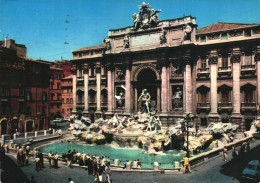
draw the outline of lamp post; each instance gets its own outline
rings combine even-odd
[[[187,139],[187,156],[189,159],[189,141],[188,136],[189,138],[189,127],[192,127],[192,123],[191,122],[193,121],[194,117],[192,114],[193,113],[189,113],[185,115],[184,120],[184,122],[180,125],[182,125],[181,128],[183,133],[186,133]]]

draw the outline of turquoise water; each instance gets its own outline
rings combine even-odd
[[[86,154],[95,155],[101,157],[101,156],[105,156],[109,157],[113,164],[113,159],[117,159],[121,160],[120,164],[123,165],[126,160],[130,160],[133,161],[139,159],[142,164],[142,168],[147,169],[153,169],[153,164],[154,162],[158,162],[161,164],[160,167],[165,169],[170,168],[174,168],[174,161],[179,161],[183,159],[184,151],[175,150],[171,150],[163,152],[167,155],[154,155],[146,154],[140,149],[122,149],[114,148],[109,145],[97,145],[79,144],[68,142],[64,142],[62,143],[57,143],[46,146],[42,148],[41,149],[43,153],[49,153],[49,151],[53,151],[58,153],[60,156],[63,152],[67,153],[69,149],[70,150],[74,150],[74,149],[80,152],[84,151]]]

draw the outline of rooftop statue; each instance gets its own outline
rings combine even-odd
[[[161,12],[161,10],[158,10],[150,9],[150,5],[143,2],[139,7],[140,10],[138,14],[134,13],[132,16],[134,23],[134,28],[132,30],[145,29],[158,26],[159,21],[159,17],[158,17],[157,13]]]

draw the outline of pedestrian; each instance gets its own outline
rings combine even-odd
[[[52,168],[51,162],[52,158],[52,151],[50,151],[48,155],[49,165],[50,168]]]
[[[25,156],[25,166],[28,166],[29,154],[26,153]]]
[[[184,158],[184,172],[182,173],[186,173],[187,168],[188,170],[188,172],[191,173],[191,167],[190,169],[189,159],[187,155],[185,155]]]
[[[250,151],[250,144],[248,140],[246,143],[245,149],[247,153]]]
[[[228,147],[224,146],[223,151],[223,160],[226,161],[227,159],[227,148]]]
[[[233,159],[237,157],[237,154],[235,146],[232,146],[232,155]]]
[[[67,154],[67,166],[70,167],[71,165],[72,153],[70,149]]]
[[[108,183],[111,183],[111,175],[110,162],[107,162],[106,165],[105,169],[106,179]]]
[[[35,170],[38,171],[40,170],[40,159],[38,155],[37,155],[34,161],[36,165],[36,166]]]
[[[138,158],[137,163],[137,168],[141,168],[141,163]]]
[[[68,179],[69,183],[74,183],[74,180],[73,182],[72,178],[69,177]]]
[[[40,165],[41,168],[45,168],[44,165],[44,160],[43,155],[41,151],[39,151]]]
[[[56,151],[53,158],[54,158],[54,167],[57,168],[58,168],[58,155]]]
[[[36,183],[35,178],[34,180],[34,176],[31,176],[31,180],[30,183]]]
[[[22,166],[21,165],[21,157],[20,153],[17,153],[17,159],[16,157],[18,167]]]
[[[240,145],[240,147],[238,152],[238,156],[242,156],[244,154],[245,150],[245,146],[242,142]]]
[[[26,148],[26,154],[29,154],[30,150],[30,146],[27,145]]]

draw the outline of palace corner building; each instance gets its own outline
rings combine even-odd
[[[232,122],[240,125],[240,130],[244,131],[249,129],[252,121],[258,117],[260,97],[260,24],[217,23],[197,30],[196,17],[188,16],[167,20],[159,20],[158,15],[162,11],[151,9],[149,4],[142,3],[139,13],[133,14],[133,26],[109,30],[108,37],[103,40],[104,44],[96,46],[83,48],[73,51],[72,84],[73,112],[81,111],[93,119],[101,117],[109,118],[115,114],[130,115],[140,111],[139,98],[145,88],[151,97],[150,109],[156,111],[165,126],[173,124],[187,113],[192,113],[200,118],[201,124],[205,126],[212,122]],[[117,100],[123,94],[124,102]]]

